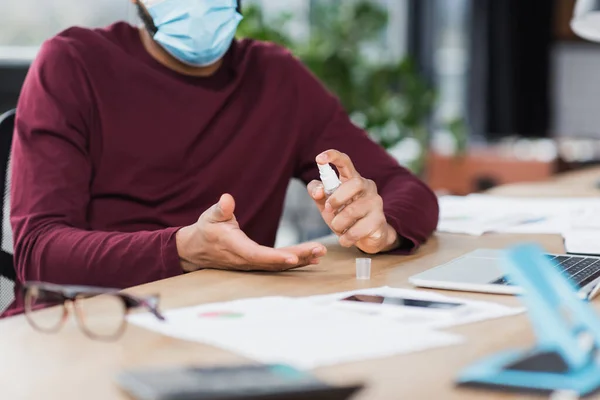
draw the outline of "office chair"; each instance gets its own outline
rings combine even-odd
[[[14,268],[13,253],[13,244],[12,231],[10,223],[10,178],[9,169],[16,110],[12,110],[8,112],[0,115],[0,186],[3,191],[0,201],[0,219],[2,222],[0,233],[0,241],[1,245],[0,254],[0,275],[12,281],[16,281],[16,273]]]
[[[12,231],[10,223],[10,158],[15,118],[15,109],[0,115],[0,186],[2,189],[0,196],[0,220],[2,225],[0,227],[0,317],[5,310],[14,300],[14,287],[16,279],[16,273],[14,268],[13,251],[13,240]]]

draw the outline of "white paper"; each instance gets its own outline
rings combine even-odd
[[[341,309],[354,311],[384,317],[406,325],[414,325],[422,328],[439,329],[519,314],[526,310],[521,307],[510,307],[495,303],[471,300],[443,295],[426,291],[402,289],[389,287],[379,287],[310,297],[305,299],[313,304],[326,305]],[[436,310],[417,307],[410,307],[390,305],[356,303],[340,300],[355,294],[364,294],[424,300],[460,303],[464,305],[457,310],[450,309],[446,310]]]
[[[600,233],[600,207],[595,205],[593,206],[583,207],[575,209],[571,214],[570,219],[571,217],[570,226],[571,230],[594,230]]]
[[[568,253],[592,255],[600,255],[600,230],[573,230],[564,233],[563,235],[565,248]]]
[[[527,210],[523,210],[517,207],[509,207],[504,203],[498,204],[492,199],[481,199],[470,196],[463,197],[451,196],[445,196],[440,199],[440,217],[437,230],[441,232],[470,234],[468,235],[479,236],[489,232],[493,232],[519,225],[529,221],[533,221],[541,219],[543,215],[535,211]]]
[[[444,196],[439,199],[440,207],[440,217],[438,228],[439,232],[460,233],[474,235],[481,235],[489,232],[545,234],[559,234],[578,227],[576,225],[589,224],[592,220],[589,215],[597,215],[594,224],[600,228],[600,201],[593,198],[528,198],[493,196],[477,194],[466,196]]]
[[[323,366],[402,354],[461,343],[463,339],[457,335],[401,324],[386,318],[321,306],[296,299],[280,297],[268,297],[197,306],[165,312],[166,322],[161,322],[147,314],[136,314],[129,317],[131,323],[163,334],[181,339],[201,342],[228,350],[263,363],[285,363],[301,369],[310,369]]]

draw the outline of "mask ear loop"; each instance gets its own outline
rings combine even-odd
[[[138,16],[144,25],[144,26],[149,33],[151,37],[154,37],[158,31],[158,29],[154,23],[152,18],[147,11],[141,4],[139,0],[135,4],[137,11]]]

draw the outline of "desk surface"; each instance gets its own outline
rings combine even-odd
[[[109,344],[89,340],[78,330],[72,317],[59,334],[50,335],[34,332],[21,315],[0,322],[0,397],[4,399],[128,399],[113,383],[113,376],[123,368],[190,364],[205,365],[250,362],[234,354],[204,345],[172,339],[132,326],[118,342]],[[537,242],[552,252],[564,252],[561,238],[554,235],[489,235],[477,238],[458,235],[437,234],[416,254],[408,257],[380,256],[373,258],[372,280],[364,282],[355,280],[353,259],[360,254],[355,250],[342,249],[333,242],[328,243],[329,253],[321,265],[280,274],[242,273],[206,270],[130,289],[133,294],[161,293],[163,309],[249,297],[272,295],[303,296],[387,285],[398,287],[409,287],[407,280],[409,276],[452,259],[476,248],[501,248],[524,240]],[[454,388],[453,381],[460,369],[488,354],[511,347],[525,347],[533,344],[533,336],[526,317],[521,315],[459,327],[451,330],[467,337],[469,341],[460,345],[418,353],[318,369],[314,374],[331,383],[365,382],[367,387],[357,399],[510,399],[527,397]],[[549,187],[561,187],[572,195],[577,185],[586,192],[586,182],[593,182],[594,171],[600,178],[599,170],[572,175],[569,179],[548,182]],[[515,297],[463,293],[455,295],[517,305],[519,301]],[[239,340],[245,339],[242,331]]]
[[[600,195],[600,167],[592,167],[585,169],[558,175],[546,181],[531,183],[519,183],[503,185],[492,189],[488,191],[488,194],[525,197],[529,196],[534,197],[594,197]]]

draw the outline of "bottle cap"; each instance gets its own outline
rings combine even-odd
[[[334,192],[341,184],[341,182],[338,177],[336,173],[333,169],[330,164],[326,164],[322,165],[317,163],[319,170],[321,180],[323,184],[324,188],[326,194],[330,194]]]
[[[366,280],[370,279],[371,269],[371,259],[369,258],[356,258],[356,279],[361,279]]]

